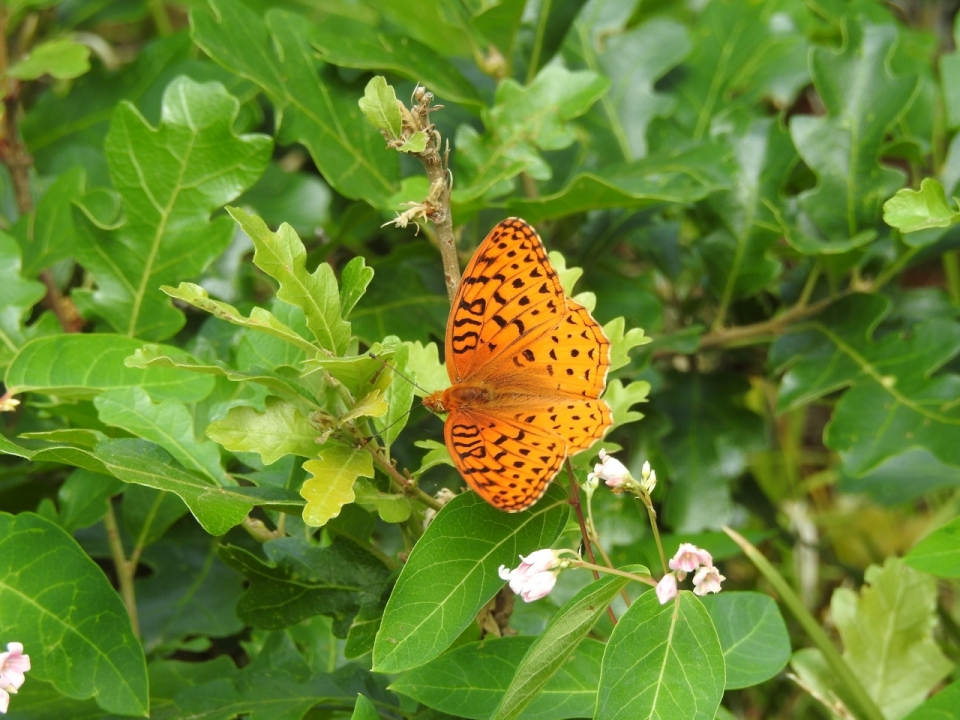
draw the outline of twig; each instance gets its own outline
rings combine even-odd
[[[668,573],[669,569],[657,523],[657,515],[652,503],[652,499],[647,495],[641,498],[647,511],[655,541],[660,557],[664,573]]]
[[[7,30],[7,12],[5,3],[0,3],[0,73],[4,110],[2,133],[0,140],[0,160],[7,167],[13,186],[19,213],[24,216],[34,212],[34,204],[30,184],[29,171],[34,163],[21,138],[18,125],[18,119],[20,110],[19,93],[19,81],[5,76],[9,65],[9,53],[6,36]],[[64,332],[73,332],[77,330],[74,320],[65,309],[63,297],[49,270],[43,270],[39,275],[47,290],[44,302],[52,310]]]
[[[362,445],[371,455],[375,463],[388,475],[392,482],[403,494],[416,499],[426,506],[438,511],[444,507],[441,503],[422,490],[412,481],[399,472],[393,465],[382,456],[374,446],[374,443],[367,442]]]
[[[449,299],[452,304],[461,277],[454,233],[450,203],[452,176],[449,169],[449,142],[441,155],[441,137],[428,118],[432,108],[433,95],[420,86],[413,95],[418,104],[411,110],[419,129],[423,130],[427,137],[425,149],[419,153],[410,153],[420,160],[424,167],[435,202],[431,206],[428,216],[435,225]]]
[[[134,586],[134,577],[137,565],[126,559],[112,503],[112,498],[107,498],[107,510],[104,520],[109,545],[114,564],[122,600],[129,616],[132,630],[135,636],[139,638],[140,634]]]
[[[591,565],[594,566],[592,570],[595,580],[599,580],[599,574],[597,568],[596,562],[579,499],[579,488],[569,458],[565,462],[570,481],[569,505],[573,506],[579,523],[583,544]],[[606,610],[612,622],[615,626],[617,621],[612,609],[609,605]]]
[[[778,316],[766,321],[743,326],[713,331],[703,335],[700,339],[699,349],[725,347],[759,341],[780,334],[786,326],[794,322],[815,315],[850,292],[848,291],[809,305],[795,306]]]

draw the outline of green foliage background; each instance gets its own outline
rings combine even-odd
[[[858,719],[960,717],[960,360],[960,25],[953,2],[850,0],[557,1],[391,0],[8,0],[0,13],[4,123],[0,149],[0,362],[8,410],[0,418],[0,643],[23,642],[34,666],[11,707],[12,718],[538,718],[834,718],[838,702]],[[617,426],[573,467],[581,483],[603,446],[635,473],[649,460],[661,480],[653,496],[668,556],[685,540],[710,550],[727,579],[721,595],[660,605],[645,586],[569,569],[547,599],[510,609],[497,569],[540,547],[580,547],[563,475],[531,511],[506,516],[466,492],[435,514],[437,490],[463,488],[442,444],[441,424],[418,401],[448,383],[441,362],[448,303],[435,226],[396,228],[388,221],[432,191],[417,157],[433,134],[406,133],[393,93],[406,105],[419,82],[444,106],[429,116],[450,152],[452,218],[462,262],[497,221],[515,214],[538,226],[567,291],[592,310],[613,342],[613,371],[606,395]],[[601,487],[592,501],[596,528],[615,565],[660,577],[660,561],[642,505]],[[732,526],[764,552],[744,551],[721,530]],[[385,369],[369,349],[418,385]]]

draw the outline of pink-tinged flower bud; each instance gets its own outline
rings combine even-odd
[[[556,583],[556,574],[551,571],[560,565],[560,557],[555,550],[546,549],[533,551],[527,557],[519,556],[522,561],[516,570],[511,570],[504,565],[499,566],[500,579],[510,581],[510,589],[518,595],[522,595],[529,582],[543,574],[552,575]],[[553,588],[552,583],[544,595]],[[535,601],[539,598],[531,598]]]
[[[10,693],[16,694],[19,689],[25,681],[25,673],[31,669],[29,656],[23,654],[23,644],[16,642],[12,642],[7,644],[7,652],[0,653],[0,713],[5,714],[9,708]]]
[[[29,656],[23,654],[23,644],[16,642],[12,642],[7,644],[7,652],[0,654],[0,689],[7,690],[11,688],[15,691],[19,689],[25,680],[25,673],[31,669]]]
[[[682,543],[673,557],[668,564],[670,569],[679,571],[685,574],[695,571],[699,565],[708,566],[712,566],[713,562],[712,557],[709,552],[701,549],[690,543]]]
[[[557,573],[550,571],[546,571],[536,574],[529,578],[523,586],[522,591],[519,593],[524,601],[528,603],[543,598],[551,592],[557,581]]]
[[[677,596],[678,592],[677,583],[677,579],[673,573],[668,573],[659,581],[655,589],[657,597],[661,605],[665,604]]]
[[[721,582],[727,578],[720,574],[716,567],[706,566],[700,568],[694,576],[693,583],[695,586],[694,593],[699,596],[703,596],[709,593],[718,593],[721,589]]]
[[[594,467],[594,475],[605,481],[606,485],[614,489],[621,488],[630,477],[630,474],[626,467],[618,460],[607,454],[605,450],[601,449],[599,455],[601,462]]]

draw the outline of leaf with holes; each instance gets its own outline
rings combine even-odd
[[[936,372],[960,351],[960,324],[946,319],[921,320],[908,331],[891,332],[875,340],[875,330],[890,311],[890,302],[882,296],[857,294],[837,302],[819,316],[798,324],[774,344],[771,362],[778,370],[788,369],[782,380],[777,403],[779,412],[798,407],[831,393],[848,388],[841,398],[823,435],[826,446],[842,454],[846,471],[855,476],[866,473],[892,457],[917,448],[926,449],[945,463],[960,467],[960,445],[955,441],[960,423],[960,375]]]

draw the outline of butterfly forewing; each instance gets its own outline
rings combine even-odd
[[[544,328],[552,326],[566,311],[564,295],[556,273],[550,264],[540,238],[530,225],[520,219],[508,219],[496,226],[481,244],[464,272],[451,312],[446,341],[446,360],[451,381],[455,383],[467,380],[501,356],[515,350],[525,342],[536,337]]]

